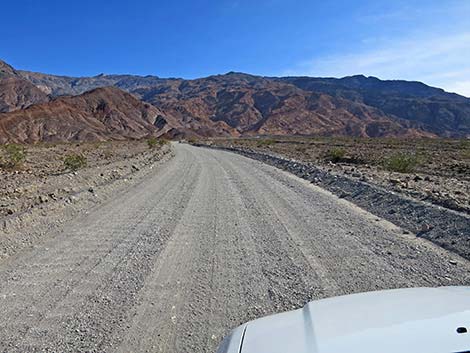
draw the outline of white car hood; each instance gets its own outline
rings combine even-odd
[[[240,339],[237,353],[338,353],[347,352],[376,353],[419,353],[470,352],[470,291],[470,287],[443,287],[441,288],[418,288],[382,291],[344,296],[311,302],[302,309],[256,320],[239,327]],[[465,327],[469,333],[457,333],[457,327]]]

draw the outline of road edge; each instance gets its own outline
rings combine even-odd
[[[470,216],[438,205],[432,204],[403,195],[367,182],[353,179],[346,176],[336,175],[326,172],[312,165],[308,165],[300,162],[282,157],[240,148],[216,146],[197,143],[193,146],[214,149],[235,153],[267,164],[288,172],[308,181],[330,192],[338,197],[346,200],[365,210],[394,224],[405,230],[414,234],[418,237],[426,239],[449,251],[456,253],[470,261]]]
[[[164,147],[138,168],[113,180],[94,187],[92,191],[85,187],[63,199],[52,201],[38,207],[26,210],[0,219],[0,262],[5,261],[25,249],[36,245],[52,236],[66,223],[76,218],[90,213],[95,207],[99,207],[110,200],[114,195],[119,194],[144,181],[146,176],[155,171],[155,168],[165,164],[174,157],[174,150],[170,144]]]

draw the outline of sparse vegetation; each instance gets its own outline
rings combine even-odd
[[[87,161],[86,157],[80,154],[68,154],[64,159],[64,166],[66,170],[72,171],[76,171],[87,166]]]
[[[1,162],[2,166],[9,168],[18,168],[23,164],[26,159],[26,148],[22,145],[16,144],[8,144],[3,147],[3,156]]]
[[[404,173],[410,173],[414,172],[418,164],[418,157],[414,154],[397,153],[385,159],[384,166],[387,170],[395,172]]]
[[[160,138],[161,139],[158,139],[154,137],[151,137],[147,139],[147,145],[148,145],[150,149],[152,149],[158,146],[162,146],[168,143],[169,143],[168,140]]]
[[[342,148],[336,147],[334,148],[329,150],[327,153],[326,159],[334,163],[337,163],[344,159],[344,158],[346,155],[346,150]]]
[[[461,140],[460,145],[460,149],[462,158],[466,160],[470,160],[470,140]]]
[[[263,147],[263,146],[265,147],[270,146],[274,144],[275,144],[276,141],[271,139],[263,139],[259,141],[258,142],[258,147]]]
[[[155,137],[151,137],[147,139],[147,144],[151,150],[157,146],[157,139]]]

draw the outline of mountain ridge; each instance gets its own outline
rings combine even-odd
[[[150,136],[162,136],[179,124],[173,120],[173,125],[169,124],[171,117],[167,117],[157,108],[147,103],[141,101],[132,95],[114,87],[100,87],[77,96],[66,96],[58,97],[48,102],[32,105],[25,109],[0,114],[0,143],[13,142],[29,143],[42,142],[72,141],[91,140],[97,141],[112,139],[138,139]]]
[[[125,91],[137,98],[155,107],[168,122],[164,125],[168,128],[167,135],[171,137],[197,136],[201,137],[275,135],[316,135],[372,137],[470,137],[470,99],[415,81],[391,80],[383,81],[377,78],[358,75],[341,78],[289,77],[268,77],[235,72],[188,80],[179,78],[161,78],[157,76],[119,75],[100,74],[92,77],[68,77],[18,70],[5,63],[0,68],[0,74],[26,81],[36,87],[53,100],[66,95],[78,96],[96,88],[112,86]],[[10,110],[25,108],[20,106]]]

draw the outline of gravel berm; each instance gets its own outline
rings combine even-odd
[[[242,322],[268,314],[301,307],[310,300],[357,292],[402,287],[470,284],[470,262],[428,241],[403,232],[403,230],[308,182],[271,166],[233,153],[175,144],[176,156],[140,183],[117,195],[93,211],[65,224],[41,243],[17,253],[0,264],[0,350],[6,352],[214,352],[222,337]]]

